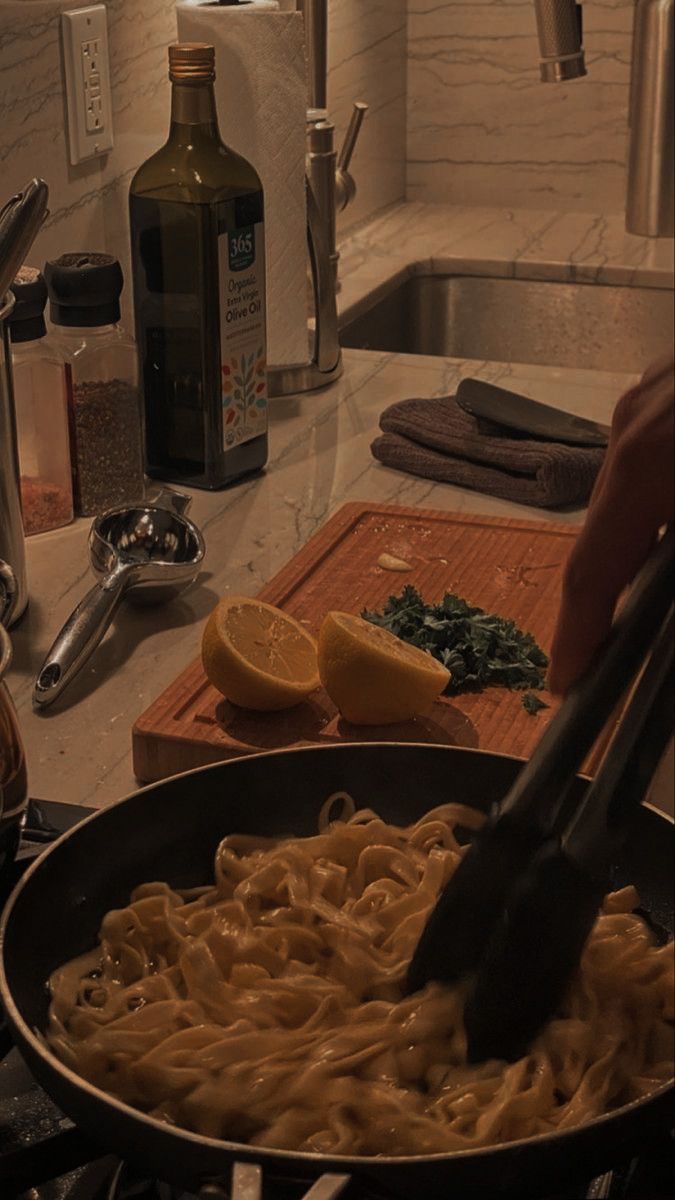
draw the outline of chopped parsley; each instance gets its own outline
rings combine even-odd
[[[447,592],[439,604],[427,605],[415,587],[407,585],[399,596],[391,596],[381,612],[364,611],[363,616],[374,624],[386,629],[410,644],[429,652],[452,673],[445,694],[454,695],[469,691],[480,691],[489,686],[502,686],[512,690],[527,690],[522,702],[530,716],[548,706],[531,692],[544,688],[548,657],[529,633],[524,632],[512,621],[470,605],[456,594]]]

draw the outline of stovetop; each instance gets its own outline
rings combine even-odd
[[[189,1194],[158,1180],[145,1179],[115,1157],[102,1157],[58,1109],[32,1077],[29,1070],[0,1023],[0,1197],[4,1200],[195,1200]],[[538,1200],[672,1200],[675,1194],[674,1137],[656,1133],[652,1144],[645,1145],[640,1158],[627,1163],[618,1161],[616,1168],[598,1180],[582,1182],[562,1193],[556,1192],[554,1180],[550,1192]],[[9,877],[0,889],[0,909],[28,864],[55,838],[82,819],[91,809],[42,801],[31,801],[21,849]],[[309,1183],[264,1179],[260,1200],[299,1200],[308,1195]],[[366,1195],[350,1184],[342,1194],[344,1200],[386,1200],[374,1194]],[[240,1195],[255,1200],[256,1194],[244,1180]],[[226,1191],[214,1193],[211,1200],[227,1200]],[[447,1200],[466,1200],[448,1195]],[[229,1193],[234,1200],[237,1189]]]

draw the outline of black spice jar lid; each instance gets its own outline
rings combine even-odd
[[[25,265],[19,271],[11,286],[11,290],[15,298],[15,304],[8,321],[11,342],[15,344],[41,339],[46,333],[44,314],[47,298],[47,287],[43,276],[39,270]]]
[[[119,298],[123,288],[123,274],[118,260],[106,253],[65,254],[46,263],[44,272],[50,300],[50,318],[55,325],[70,327],[96,327],[118,322],[120,318]]]

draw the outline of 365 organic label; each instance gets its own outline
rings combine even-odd
[[[223,421],[223,449],[228,450],[264,433],[267,427],[267,392],[265,346],[265,260],[264,225],[259,224],[223,233],[219,240],[220,324]]]

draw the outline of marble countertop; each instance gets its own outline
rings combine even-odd
[[[270,455],[266,474],[219,493],[195,492],[191,515],[203,529],[208,549],[204,572],[194,587],[173,603],[152,610],[124,604],[102,645],[60,701],[44,714],[31,711],[32,680],[57,630],[91,584],[87,551],[88,520],[27,540],[30,603],[26,616],[13,632],[14,660],[9,679],[27,749],[31,795],[102,807],[133,789],[130,730],[134,721],[198,652],[203,623],[219,597],[229,591],[254,595],[338,507],[348,501],[367,500],[448,510],[551,519],[551,514],[446,485],[437,485],[386,469],[372,459],[369,449],[383,408],[410,395],[439,395],[453,391],[459,379],[470,374],[607,423],[619,396],[634,377],[603,372],[346,351],[344,378],[322,393],[272,402],[270,417]],[[356,234],[344,248],[342,310],[348,312],[395,274],[425,260],[443,265],[476,260],[503,274],[519,273],[525,260],[545,278],[582,270],[591,279],[619,271],[623,281],[672,287],[672,244],[650,243],[623,235],[603,218],[582,218],[483,210],[465,210],[399,206]],[[554,519],[581,523],[583,511],[554,514]]]
[[[439,274],[465,271],[490,276],[670,288],[674,287],[674,239],[647,239],[626,233],[623,214],[604,215],[569,212],[433,205],[408,201],[394,206],[355,231],[341,247],[340,271],[342,284],[338,305],[349,320],[393,277],[412,272]]]

